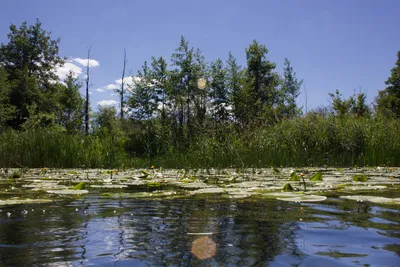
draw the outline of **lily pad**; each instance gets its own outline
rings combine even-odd
[[[322,252],[319,252],[315,253],[315,254],[323,256],[328,256],[334,258],[354,257],[364,257],[368,256],[367,254],[349,253],[345,253],[338,251],[326,251]]]
[[[147,186],[150,187],[160,187],[161,186],[161,182],[155,181],[151,181],[147,183]]]
[[[121,185],[115,184],[104,184],[102,185],[92,185],[89,187],[94,188],[109,188],[107,189],[116,188],[125,188],[129,186],[125,185],[119,184]]]
[[[295,173],[297,172],[292,172],[291,175],[290,181],[300,181],[300,176]]]
[[[191,192],[191,194],[218,194],[226,192],[224,190],[224,189],[217,187],[215,188],[207,188],[196,190]]]
[[[285,198],[298,197],[300,194],[292,192],[272,192],[270,193],[266,193],[261,195],[267,197],[273,197],[271,198],[278,197]]]
[[[176,184],[183,188],[190,189],[191,189],[208,188],[213,187],[205,183],[199,182],[195,182],[193,183],[186,183],[188,184],[182,183],[178,183],[180,184],[176,183]]]
[[[360,202],[366,201],[381,204],[400,204],[400,198],[391,198],[372,196],[358,195],[354,195],[352,196],[340,196],[340,198],[345,199],[354,200]]]
[[[366,182],[368,179],[366,175],[360,174],[361,175],[356,175],[353,177],[353,181],[358,182]]]
[[[257,193],[251,190],[244,189],[238,188],[228,188],[224,189],[224,192],[229,194],[223,195],[223,197],[232,198],[237,198],[237,199],[250,197],[251,196],[257,194]]]
[[[177,195],[178,194],[174,191],[156,191],[152,192],[148,192],[130,193],[122,193],[118,195],[122,198],[128,198],[126,197],[135,198],[149,198],[164,197]]]
[[[294,197],[286,198],[277,198],[277,200],[285,201],[290,202],[316,202],[323,201],[327,199],[325,196],[311,195],[303,195]]]
[[[74,186],[74,190],[82,190],[86,187],[86,183],[85,182],[82,182],[78,183],[78,184]]]
[[[322,174],[321,172],[318,172],[309,180],[314,181],[323,181]]]
[[[66,195],[70,195],[87,194],[88,192],[88,190],[76,190],[70,189],[67,189],[63,190],[49,190],[45,192],[52,194]]]
[[[290,183],[289,183],[285,184],[285,186],[283,187],[283,191],[288,192],[289,191],[293,191],[294,190]]]
[[[54,202],[50,199],[16,199],[16,198],[14,199],[0,200],[0,206],[4,205],[8,205],[25,204],[34,204],[43,203],[47,203]]]
[[[388,187],[384,186],[380,186],[376,185],[376,186],[369,185],[367,186],[349,186],[344,188],[346,189],[355,191],[370,190],[374,190],[385,189]]]

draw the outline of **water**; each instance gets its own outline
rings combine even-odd
[[[147,200],[102,198],[97,194],[91,194],[83,198],[61,200],[55,203],[46,204],[3,206],[0,215],[0,258],[1,266],[400,266],[400,215],[398,207],[358,202],[329,197],[327,201],[316,204],[303,204],[261,199],[221,200],[219,197]],[[199,243],[206,240],[205,247]]]

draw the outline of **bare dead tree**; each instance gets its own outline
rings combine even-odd
[[[89,98],[90,79],[90,59],[91,45],[88,50],[87,57],[86,75],[86,94],[85,113],[85,134],[88,135],[89,133],[89,119],[90,121],[89,114],[89,103],[90,105]]]
[[[307,114],[308,110],[308,100],[307,89],[305,85],[305,83],[302,85],[304,86],[305,98],[305,114]]]
[[[120,96],[120,116],[121,122],[124,118],[124,114],[125,100],[126,95],[125,80],[126,66],[128,59],[127,61],[126,55],[126,51],[124,48],[124,54],[123,67],[121,84],[121,88],[116,90],[117,92]]]

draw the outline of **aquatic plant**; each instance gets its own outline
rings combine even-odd
[[[295,173],[297,172],[294,171],[292,172],[290,178],[291,176],[290,181],[300,181],[300,176]]]
[[[82,190],[86,188],[86,183],[85,182],[82,182],[78,183],[78,184],[74,186],[74,190]]]
[[[321,172],[318,172],[309,179],[312,181],[323,181],[322,174]]]
[[[353,181],[358,182],[366,182],[368,180],[367,176],[362,174],[357,174],[359,175],[354,175],[353,180]]]
[[[288,183],[284,185],[283,190],[285,192],[289,192],[294,190],[290,183]]]
[[[302,183],[304,187],[304,191],[307,191],[306,184],[304,177],[304,173],[300,173],[300,177],[302,178]]]
[[[21,172],[17,171],[14,171],[12,175],[12,178],[21,178]]]

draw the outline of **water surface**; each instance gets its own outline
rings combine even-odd
[[[400,214],[398,205],[384,205],[340,199],[333,195],[323,202],[312,204],[284,202],[272,199],[249,198],[237,200],[223,199],[215,195],[174,199],[119,199],[103,197],[95,190],[85,197],[61,199],[53,203],[43,204],[2,206],[0,214],[0,258],[1,266],[400,266]],[[205,248],[198,244],[205,240]],[[206,255],[196,255],[199,250]]]

